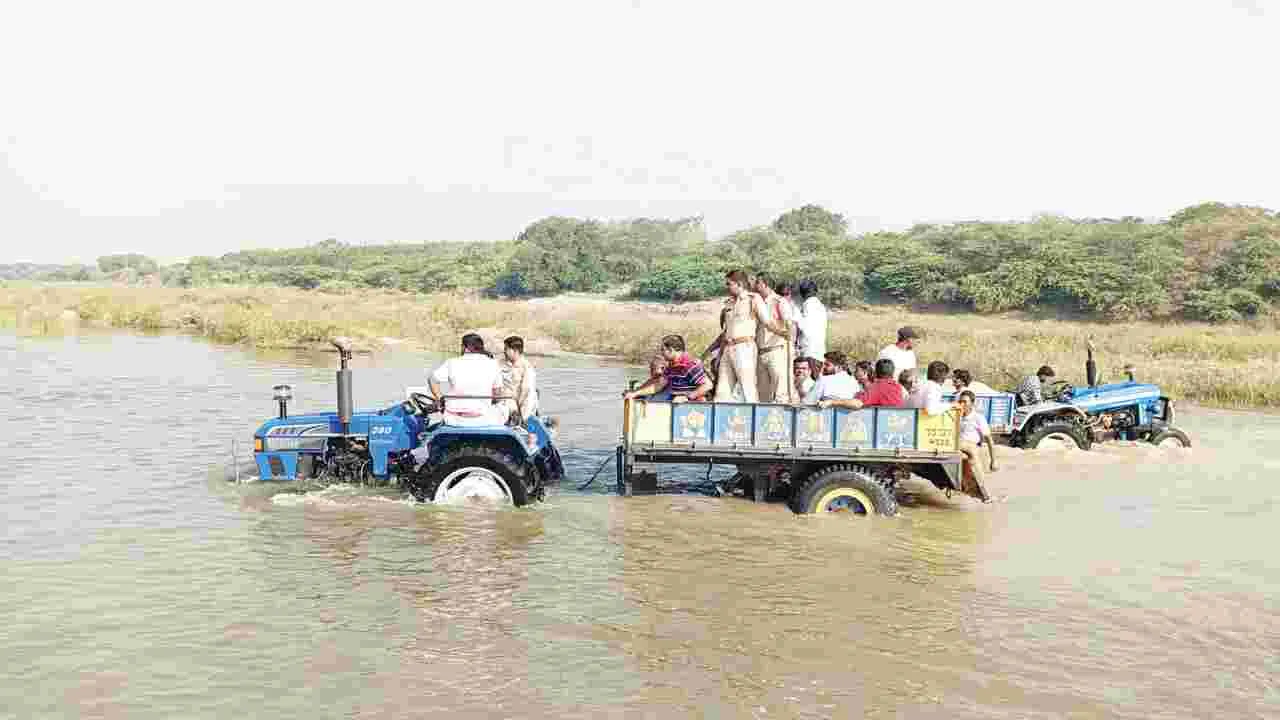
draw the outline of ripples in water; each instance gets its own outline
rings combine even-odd
[[[521,511],[419,506],[395,489],[234,483],[232,445],[272,412],[271,384],[293,384],[299,410],[333,405],[331,357],[257,356],[174,337],[31,341],[0,337],[6,374],[0,467],[6,495],[0,637],[7,653],[0,705],[16,717],[60,716],[491,717],[711,716],[742,717],[1251,717],[1277,712],[1280,571],[1267,542],[1278,519],[1268,480],[1280,463],[1278,417],[1193,410],[1182,414],[1198,445],[1191,451],[1108,445],[1088,453],[1001,451],[1002,469],[990,479],[999,501],[985,506],[914,481],[906,486],[902,516],[855,521],[795,516],[783,507],[688,495],[614,497],[610,450],[618,438],[616,394],[627,372],[617,368],[540,368],[547,406],[560,417],[568,479],[542,504]],[[426,359],[358,358],[355,399],[363,407],[388,403],[421,378]],[[585,492],[575,491],[603,462],[607,467]],[[670,479],[695,484],[703,473],[695,468]]]

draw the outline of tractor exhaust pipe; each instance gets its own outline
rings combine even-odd
[[[1091,338],[1087,346],[1088,355],[1086,365],[1086,375],[1088,386],[1094,388],[1097,384],[1097,368],[1094,359],[1094,345]]]
[[[341,432],[347,435],[350,431],[350,423],[353,411],[352,394],[352,375],[348,364],[352,356],[350,339],[343,337],[332,339],[332,344],[338,349],[340,358],[340,367],[336,374],[337,398],[337,411],[341,426]]]

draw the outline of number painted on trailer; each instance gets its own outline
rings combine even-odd
[[[373,426],[370,430],[370,435],[388,435],[393,433],[393,427],[389,426]]]

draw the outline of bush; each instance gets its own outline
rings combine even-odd
[[[806,276],[817,284],[820,296],[825,304],[832,307],[847,307],[865,299],[865,274],[861,267],[853,265],[831,265],[816,267]]]
[[[1262,297],[1251,291],[1241,288],[1234,288],[1226,291],[1226,301],[1232,309],[1244,316],[1249,317],[1255,316],[1262,312],[1266,305]]]
[[[705,255],[687,255],[672,259],[635,283],[634,294],[638,297],[668,301],[692,301],[709,299],[723,293],[725,265]]]
[[[1214,290],[1196,289],[1188,293],[1183,306],[1185,314],[1190,318],[1204,320],[1210,322],[1228,322],[1241,320],[1241,313],[1233,307],[1228,293],[1221,290]]]
[[[132,269],[142,274],[148,274],[156,272],[159,267],[156,261],[146,256],[134,253],[116,254],[99,257],[97,261],[100,271],[106,274],[114,273],[124,269]]]

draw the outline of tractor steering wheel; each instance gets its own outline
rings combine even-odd
[[[409,403],[417,413],[424,417],[428,416],[437,411],[436,401],[432,396],[417,392],[412,392],[409,397]]]
[[[1050,399],[1062,402],[1069,402],[1073,391],[1073,387],[1068,381],[1059,380],[1049,384],[1047,389],[1041,395],[1046,399]]]

